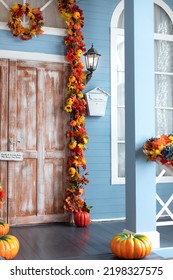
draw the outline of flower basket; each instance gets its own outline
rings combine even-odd
[[[164,166],[165,170],[167,168],[169,172],[173,169],[173,134],[167,135],[163,134],[158,136],[157,137],[148,139],[146,143],[143,146],[143,150],[145,154],[148,161],[153,161]]]

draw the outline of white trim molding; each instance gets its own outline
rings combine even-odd
[[[28,52],[23,52],[7,50],[0,50],[0,58],[4,58],[11,59],[30,60],[41,61],[52,62],[67,63],[65,56],[61,55],[56,55],[40,53]]]
[[[44,35],[53,35],[65,37],[67,34],[67,30],[63,28],[59,28],[47,27],[43,26]],[[3,22],[0,22],[0,30],[6,30],[10,32],[9,27],[8,29],[7,23]]]

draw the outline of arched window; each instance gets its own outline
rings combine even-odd
[[[125,184],[125,107],[124,76],[125,72],[124,65],[124,1],[122,0],[114,11],[111,22],[111,133],[111,159],[112,164],[111,169],[112,175],[111,173],[112,184]],[[155,29],[154,33],[155,47],[155,103],[156,125],[155,127],[156,135],[173,133],[173,11],[161,0],[154,0],[154,11]],[[168,182],[172,181],[172,177],[165,174],[160,182]],[[157,174],[160,172],[159,167],[157,167]]]
[[[66,25],[63,19],[61,18],[59,13],[57,9],[58,4],[57,0],[30,0],[29,3],[32,8],[40,8],[42,12],[44,20],[44,34],[61,35],[63,36],[65,31],[62,29],[66,29]],[[7,30],[8,30],[7,24],[8,18],[9,8],[10,8],[15,4],[14,0],[0,0],[0,12],[1,10],[0,17],[0,29]],[[20,0],[16,1],[16,2],[23,5],[28,1],[25,0]],[[27,19],[26,17],[26,21],[27,23]]]

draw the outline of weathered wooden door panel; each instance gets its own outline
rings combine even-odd
[[[6,59],[0,59],[0,150],[7,150],[8,129],[7,122],[8,124],[8,60]],[[0,161],[0,181],[1,183],[2,181],[5,192],[7,193],[7,162],[3,161]],[[7,215],[7,203],[5,203],[3,207],[3,212],[2,215],[0,210],[0,216],[6,217]]]
[[[45,179],[44,177],[45,185],[45,210],[46,214],[62,213],[63,215],[63,203],[64,195],[63,176],[63,172],[64,160],[62,159],[57,159],[51,160],[53,159],[47,159],[45,162],[44,169]],[[57,187],[58,184],[58,189]]]
[[[9,102],[8,133],[9,137],[14,139],[16,151],[24,152],[24,160],[21,162],[8,162],[8,222],[11,224],[23,224],[45,222],[64,221],[68,219],[68,216],[64,214],[63,207],[65,171],[64,173],[66,156],[65,145],[65,116],[62,108],[63,104],[64,78],[65,69],[63,64],[26,61],[9,61]]]
[[[36,160],[34,159],[25,159],[21,162],[10,162],[9,164],[8,181],[8,216],[9,214],[8,220],[10,223],[15,224],[16,222],[17,217],[21,217],[20,221],[21,219],[22,221],[22,217],[24,218],[28,216],[33,216],[37,214],[36,201],[36,194],[37,196],[36,187],[36,180],[35,176],[36,170]]]

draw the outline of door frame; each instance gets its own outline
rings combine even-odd
[[[40,53],[32,52],[24,52],[4,50],[0,50],[0,57],[1,59],[20,60],[41,61],[39,62],[51,62],[58,63],[69,64],[66,60],[65,56],[63,55],[56,55]],[[8,214],[4,208],[1,212],[3,218],[5,213],[5,219],[3,220],[7,220]],[[70,220],[70,216],[67,212],[66,215],[64,212],[64,214],[66,217],[66,221],[68,221]],[[66,148],[65,151],[66,157],[68,153]],[[68,123],[68,115],[66,119]]]

